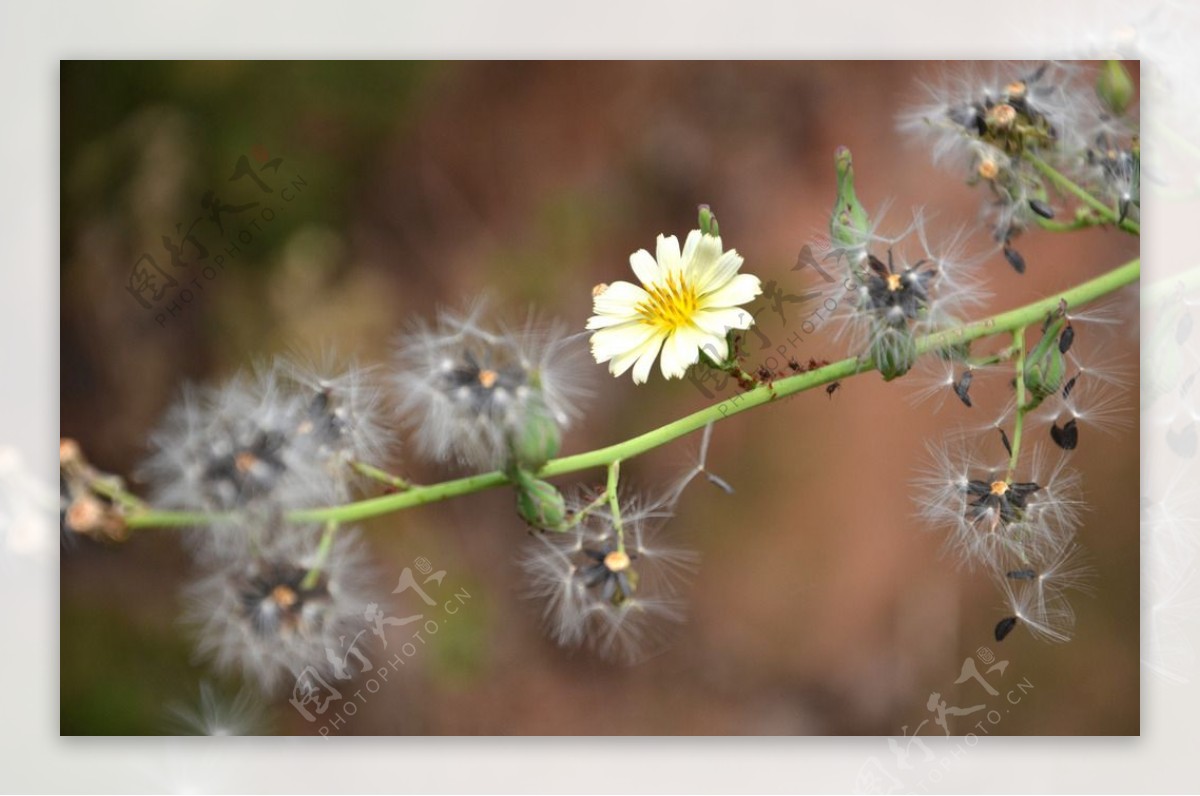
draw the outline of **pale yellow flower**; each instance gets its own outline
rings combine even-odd
[[[657,258],[643,249],[630,256],[630,265],[642,286],[623,281],[599,286],[594,291],[594,315],[588,320],[587,329],[595,331],[591,338],[592,354],[598,363],[609,362],[610,373],[619,377],[632,367],[634,383],[645,383],[659,351],[662,375],[667,379],[683,377],[688,367],[698,362],[702,351],[717,363],[728,359],[727,332],[747,329],[755,322],[750,313],[740,307],[761,293],[761,282],[756,276],[738,273],[744,259],[734,250],[723,251],[720,238],[697,231],[690,232],[681,253],[677,237],[660,235],[657,240]]]

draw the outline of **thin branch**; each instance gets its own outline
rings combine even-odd
[[[771,402],[876,369],[870,361],[853,357],[805,373],[797,374],[741,393],[660,427],[611,446],[550,461],[538,475],[545,478],[611,465],[620,460],[632,458],[714,423]],[[1096,278],[1021,307],[982,320],[920,338],[917,342],[918,355],[1013,331],[1040,322],[1064,302],[1069,307],[1078,308],[1139,280],[1141,259],[1135,259]],[[452,480],[334,507],[290,511],[288,519],[295,522],[353,522],[508,484],[508,479],[501,470]],[[202,514],[150,511],[129,516],[129,528],[194,525],[208,523],[212,519]]]

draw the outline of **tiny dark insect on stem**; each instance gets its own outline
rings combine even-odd
[[[1059,340],[1059,347],[1060,353],[1065,354],[1069,351],[1073,343],[1075,334],[1072,326],[1068,323],[1061,333]]]

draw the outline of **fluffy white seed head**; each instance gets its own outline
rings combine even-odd
[[[296,677],[310,667],[329,681],[348,653],[349,640],[357,639],[364,627],[363,611],[367,602],[365,556],[352,529],[340,529],[326,552],[321,552],[321,532],[315,528],[292,527],[254,534],[261,542],[244,556],[208,561],[204,574],[187,589],[187,606],[183,620],[196,630],[198,654],[226,672],[237,672],[264,691],[270,691]]]
[[[306,451],[297,433],[307,407],[295,392],[286,388],[271,370],[255,378],[241,374],[219,389],[187,389],[150,438],[151,455],[138,471],[139,477],[150,483],[154,503],[167,508],[223,512],[272,506],[288,508],[329,504],[338,494],[324,466]]]
[[[399,396],[399,408],[422,454],[439,461],[454,460],[478,469],[502,467],[510,457],[511,441],[521,437],[528,424],[547,416],[563,430],[580,413],[580,403],[587,393],[581,382],[587,356],[579,338],[566,335],[563,326],[541,326],[531,319],[523,328],[485,328],[480,319],[482,310],[478,305],[464,315],[442,310],[435,325],[420,324],[399,339],[396,384]]]
[[[1080,496],[1078,474],[1066,469],[1062,459],[1050,459],[1041,448],[1035,451],[1032,465],[1009,476],[1006,462],[986,462],[972,455],[961,441],[930,445],[931,461],[915,483],[919,514],[927,528],[943,531],[946,535],[946,549],[965,564],[994,570],[1012,558],[1044,557],[1045,551],[1058,549],[1072,537],[1080,521],[1084,503]]]
[[[348,470],[346,464],[357,461],[376,465],[390,460],[394,445],[387,421],[389,412],[378,368],[359,366],[353,363],[340,368],[332,354],[324,354],[319,359],[285,358],[277,360],[273,366],[297,393],[304,407],[298,426],[298,442],[316,459],[324,462],[335,477],[344,479]]]
[[[635,663],[661,650],[665,626],[684,620],[684,604],[678,597],[678,589],[696,567],[697,555],[665,542],[659,528],[669,514],[661,502],[623,501],[621,512],[624,544],[620,545],[611,513],[605,508],[595,510],[577,526],[563,533],[546,532],[531,538],[519,562],[528,580],[527,596],[543,602],[543,620],[548,633],[561,647],[586,647],[605,659]],[[585,505],[582,500],[574,502],[576,511]]]
[[[870,354],[878,362],[899,362],[911,367],[916,358],[911,346],[915,338],[956,322],[962,315],[982,303],[988,295],[978,276],[978,260],[965,254],[966,239],[962,229],[943,233],[933,231],[930,216],[916,208],[905,226],[893,234],[880,231],[878,216],[874,227],[859,246],[833,248],[828,251],[840,260],[843,280],[834,286],[836,307],[832,315],[838,337],[849,341],[853,350]]]

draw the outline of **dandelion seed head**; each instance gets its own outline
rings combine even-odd
[[[284,358],[273,363],[282,376],[298,393],[302,406],[297,429],[300,445],[310,449],[314,457],[325,462],[333,473],[344,476],[347,464],[355,461],[378,464],[391,459],[393,443],[388,425],[385,392],[380,383],[380,369],[350,363],[340,368],[331,352],[316,359]]]
[[[580,414],[582,401],[588,393],[582,374],[584,360],[579,338],[567,336],[562,326],[541,325],[531,318],[524,328],[488,330],[480,322],[478,305],[462,316],[445,310],[439,314],[436,325],[420,325],[399,340],[397,381],[399,408],[410,425],[420,452],[438,461],[454,460],[483,470],[503,466],[509,458],[513,441],[521,437],[528,425],[547,416],[563,430]]]
[[[139,477],[150,483],[154,502],[166,508],[224,512],[268,506],[299,507],[327,504],[338,498],[336,487],[325,468],[298,443],[297,430],[305,408],[297,395],[284,389],[273,370],[256,379],[239,375],[219,389],[187,389],[150,438],[151,455],[138,470]]]
[[[623,535],[616,532],[613,515],[608,508],[595,508],[582,522],[564,533],[547,532],[535,535],[518,561],[529,582],[526,596],[543,602],[543,621],[549,635],[562,647],[586,647],[606,659],[635,663],[658,650],[665,625],[683,620],[683,602],[677,597],[679,588],[696,569],[697,555],[665,542],[660,527],[669,514],[664,502],[628,499],[620,506]],[[576,512],[588,504],[578,499],[572,503]]]
[[[325,553],[320,554],[320,533],[316,528],[286,527],[252,534],[259,542],[243,556],[206,560],[203,575],[186,589],[187,607],[183,620],[196,631],[198,655],[213,662],[223,672],[238,672],[266,693],[309,667],[320,673],[331,673],[333,663],[327,651],[348,653],[343,642],[361,630],[367,573],[364,554],[352,529],[340,529]]]

